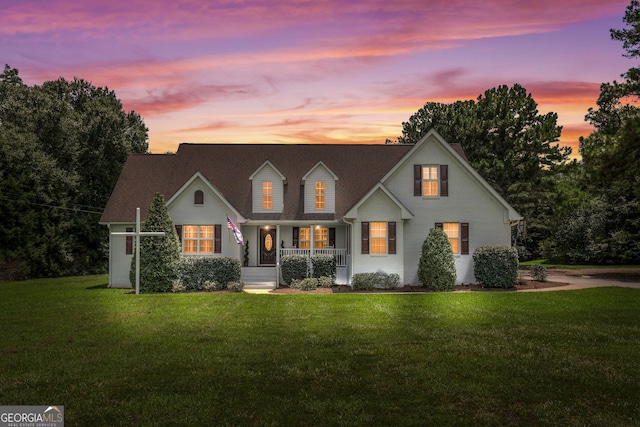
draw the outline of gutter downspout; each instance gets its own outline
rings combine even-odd
[[[350,280],[351,280],[353,269],[353,242],[353,238],[354,222],[350,222],[344,217],[341,219],[349,226],[349,230],[348,237],[349,238],[348,245],[348,252],[347,257],[348,261],[347,266],[347,285],[351,286]]]

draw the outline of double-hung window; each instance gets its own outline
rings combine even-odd
[[[448,165],[414,165],[414,196],[431,197],[447,197],[449,192],[448,185]]]
[[[269,209],[269,210],[273,208],[273,182],[269,181],[264,181],[262,184],[262,205],[263,209]]]
[[[436,223],[436,228],[439,228],[443,230],[447,236],[452,248],[454,254],[459,255],[465,255],[469,254],[469,223],[459,223]]]
[[[361,254],[396,254],[396,222],[378,222],[361,222]]]
[[[316,181],[315,184],[315,209],[318,210],[324,210],[325,208],[325,194],[326,196],[325,187],[325,182],[320,181]]]
[[[183,242],[184,254],[191,255],[196,255],[200,254],[205,255],[214,253],[214,248],[215,234],[213,225],[185,225],[183,228]]]

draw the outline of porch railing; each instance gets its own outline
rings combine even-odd
[[[334,255],[336,259],[336,265],[339,267],[345,267],[347,263],[346,249],[326,248],[316,248],[312,250],[314,254],[323,254]],[[291,255],[303,255],[310,258],[311,253],[311,249],[293,248],[280,248],[280,256]]]

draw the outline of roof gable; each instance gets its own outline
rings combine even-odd
[[[271,168],[281,179],[281,180],[286,181],[286,177],[268,160],[267,159],[249,178],[249,180],[253,180],[258,175],[259,175],[262,170],[267,167]]]
[[[313,175],[315,171],[319,168],[324,168],[324,170],[335,180],[339,180],[338,176],[333,172],[321,161],[319,161],[313,168],[302,177],[302,182],[306,181],[309,177]]]

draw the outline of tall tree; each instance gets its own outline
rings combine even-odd
[[[162,195],[158,193],[153,199],[146,219],[141,227],[141,231],[165,232],[163,237],[146,237],[140,239],[140,293],[167,292],[171,290],[173,282],[176,278],[178,263],[182,256],[178,236]],[[130,278],[131,283],[135,284],[135,270],[136,260],[134,255],[131,265]]]
[[[556,176],[568,160],[572,150],[568,147],[559,147],[557,143],[562,129],[557,123],[557,114],[551,112],[544,115],[539,114],[535,100],[520,84],[514,84],[511,88],[505,85],[487,90],[475,100],[459,101],[450,104],[428,103],[403,124],[402,136],[398,137],[398,143],[416,143],[429,129],[434,128],[449,142],[460,142],[471,165],[507,200],[528,219],[528,239],[524,242],[529,252],[538,253],[540,242],[550,234],[548,217],[552,215]]]
[[[7,278],[53,276],[101,271],[105,268],[107,230],[97,222],[129,153],[147,151],[147,129],[139,115],[134,112],[125,112],[113,91],[96,87],[81,79],[70,81],[62,79],[32,86],[25,85],[16,70],[7,65],[0,77],[0,213],[3,219],[0,225],[0,275]]]
[[[599,263],[640,263],[640,108],[636,106],[640,96],[640,68],[633,67],[621,75],[623,82],[602,83],[596,109],[591,108],[585,118],[596,128],[589,136],[580,140],[580,151],[583,161],[583,186],[588,189],[589,195],[583,208],[576,213],[589,212],[599,212],[598,226],[580,250],[578,256]],[[623,20],[628,27],[620,30],[611,29],[611,38],[623,42],[624,56],[631,59],[640,58],[640,1],[632,0],[626,10]]]

